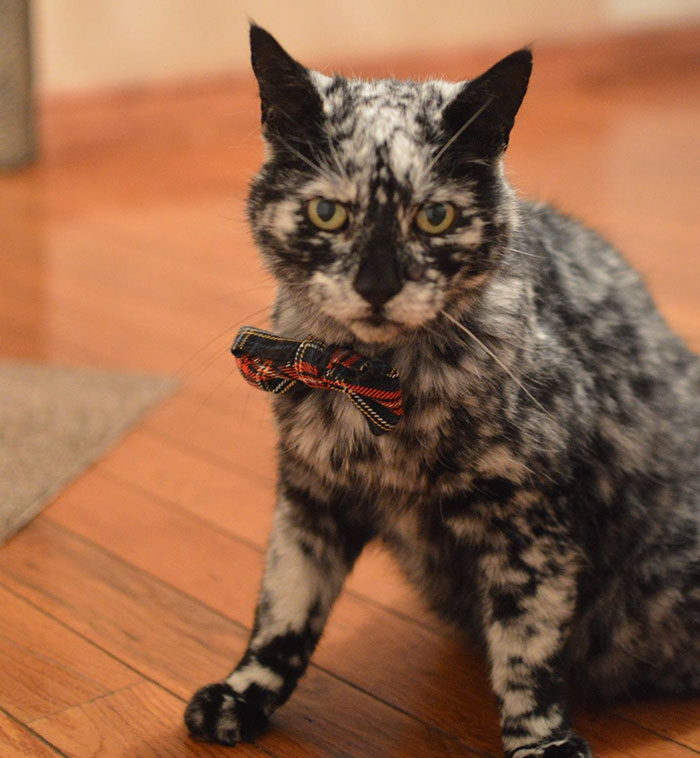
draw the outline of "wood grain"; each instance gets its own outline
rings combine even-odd
[[[34,734],[20,723],[1,711],[0,712],[0,754],[5,758],[56,758],[60,753],[44,743]]]
[[[20,598],[0,587],[0,705],[17,718],[26,723],[48,714],[125,687],[138,681],[140,677],[121,663],[64,627]]]
[[[226,748],[194,742],[187,735],[183,724],[178,729],[183,703],[154,684],[145,682],[128,689],[34,722],[31,728],[72,758],[123,758],[128,755],[143,758],[185,758],[192,757],[221,758],[232,755]],[[245,758],[259,758],[267,754],[254,746],[245,745],[237,747],[236,754]]]
[[[43,518],[26,527],[20,540],[14,540],[0,552],[0,569],[12,590],[47,609],[60,621],[103,648],[111,650],[121,660],[184,701],[201,683],[219,678],[243,652],[248,632],[241,623],[228,619],[172,587]],[[412,755],[434,758],[445,755],[464,756],[472,753],[471,744],[397,710],[315,666],[308,672],[295,696],[274,719],[277,727],[262,739],[259,744],[277,756],[307,756],[363,755],[380,757],[390,754],[393,734],[411,746]],[[178,564],[176,552],[165,559],[170,565]],[[181,715],[170,727],[179,728]]]

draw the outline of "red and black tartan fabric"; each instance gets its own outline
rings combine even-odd
[[[283,338],[260,329],[246,326],[240,329],[231,349],[243,377],[250,383],[268,392],[283,394],[300,383],[311,389],[335,390],[344,393],[365,416],[372,432],[377,435],[392,431],[402,416],[401,393],[398,373],[382,360],[369,358],[339,346],[325,344],[310,337],[300,342]]]

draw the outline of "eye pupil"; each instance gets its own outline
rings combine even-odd
[[[437,202],[423,205],[418,211],[415,217],[415,223],[419,230],[428,234],[433,235],[443,234],[451,228],[455,217],[455,208],[450,203],[444,202]]]
[[[445,204],[441,203],[436,203],[425,208],[425,216],[430,224],[434,226],[438,226],[446,219],[447,211]]]
[[[332,200],[317,197],[311,200],[306,207],[306,212],[310,221],[318,228],[326,232],[334,232],[339,231],[345,226],[349,216],[348,211],[342,203]]]
[[[316,208],[316,212],[318,216],[322,221],[327,222],[332,219],[336,211],[336,203],[333,201],[322,199],[318,201]]]

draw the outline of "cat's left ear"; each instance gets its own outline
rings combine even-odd
[[[500,61],[479,77],[466,83],[443,112],[443,121],[448,137],[480,157],[494,158],[506,149],[515,118],[526,92],[532,68],[532,52],[528,49],[522,49],[511,54]]]
[[[262,122],[265,135],[273,139],[277,135],[293,134],[300,131],[308,132],[309,128],[320,123],[322,119],[322,105],[320,97],[310,78],[308,70],[289,55],[269,32],[251,22],[250,31],[251,63],[259,86]]]

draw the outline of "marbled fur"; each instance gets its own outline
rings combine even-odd
[[[228,744],[256,736],[302,675],[345,577],[368,541],[383,540],[436,612],[482,642],[499,704],[505,753],[510,758],[572,758],[592,755],[585,741],[570,731],[569,697],[700,693],[700,363],[661,318],[640,278],[614,249],[595,233],[549,207],[518,199],[503,175],[502,154],[531,69],[529,52],[521,50],[472,83],[347,80],[309,72],[289,58],[265,31],[252,27],[251,40],[263,106],[266,161],[252,185],[248,214],[265,262],[280,282],[274,318],[277,333],[300,340],[309,335],[388,358],[401,375],[405,416],[394,432],[377,438],[345,396],[320,391],[274,398],[279,435],[279,501],[253,633],[245,657],[225,682],[202,688],[189,704],[185,720],[194,736]],[[367,265],[400,273],[402,289],[377,309],[353,288],[357,271]],[[342,202],[352,211],[347,230],[322,233],[305,216],[305,204],[317,195]],[[414,229],[415,209],[425,202],[452,202],[458,215],[448,234],[429,238]]]

